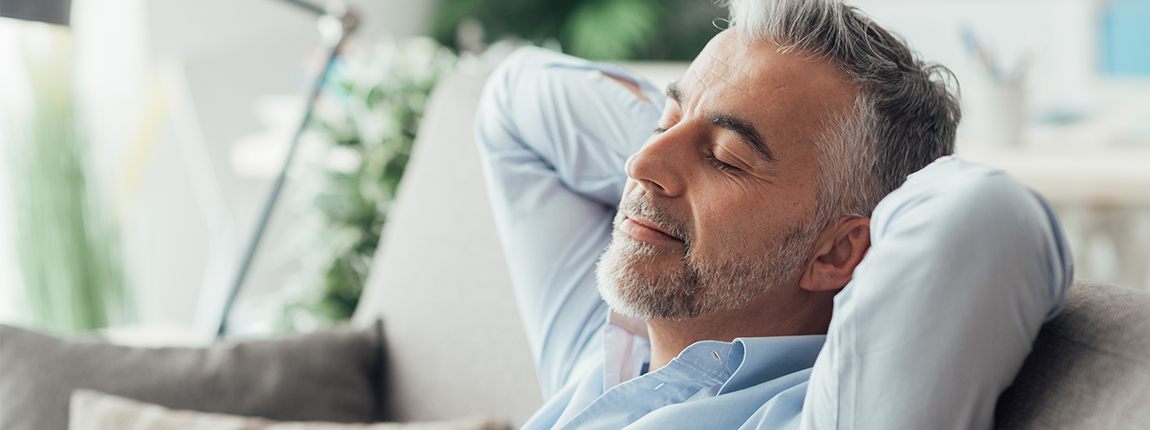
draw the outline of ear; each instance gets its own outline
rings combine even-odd
[[[869,218],[854,217],[841,219],[833,223],[823,230],[816,242],[813,257],[804,271],[799,281],[800,288],[813,292],[834,291],[843,288],[852,278],[855,267],[860,263],[870,246]]]

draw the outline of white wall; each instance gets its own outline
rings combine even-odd
[[[1097,74],[1096,29],[1098,14],[1096,0],[857,0],[856,4],[883,26],[903,36],[910,46],[929,60],[944,64],[954,72],[961,85],[964,116],[960,130],[960,140],[987,126],[987,105],[991,83],[987,75],[963,45],[960,33],[961,26],[968,25],[989,48],[998,62],[1009,68],[1016,64],[1027,51],[1032,55],[1032,66],[1027,76],[1027,97],[1033,113],[1039,115],[1053,111],[1085,111],[1097,102]]]

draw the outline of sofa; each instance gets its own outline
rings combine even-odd
[[[473,414],[494,414],[521,425],[542,403],[527,340],[521,329],[506,267],[495,230],[472,129],[473,118],[484,81],[483,74],[458,73],[443,80],[433,95],[403,182],[354,323],[363,324],[382,317],[387,348],[384,395],[388,418],[402,421],[440,419]],[[1079,281],[1072,288],[1064,312],[1044,326],[1032,352],[1015,382],[1000,398],[995,416],[999,427],[1026,429],[1069,428],[1093,429],[1150,428],[1150,293],[1122,287]],[[648,64],[629,67],[659,85],[667,82],[683,71],[680,65]]]
[[[433,93],[405,176],[351,328],[367,334],[327,334],[281,342],[215,347],[210,350],[128,351],[141,365],[119,366],[113,394],[128,397],[161,386],[157,396],[136,399],[195,410],[194,405],[216,400],[218,413],[257,415],[275,419],[372,419],[407,422],[452,420],[461,417],[495,417],[514,426],[524,423],[543,401],[491,214],[472,125],[485,74],[461,72],[444,79]],[[1064,312],[1043,327],[1032,352],[1012,386],[1001,395],[995,412],[999,429],[1150,429],[1150,293],[1117,286],[1078,281],[1071,289]],[[47,419],[62,423],[68,412],[65,398],[75,388],[102,389],[75,381],[102,370],[96,364],[132,358],[106,346],[72,346],[36,333],[0,326],[0,410],[17,415],[50,402]],[[630,67],[660,85],[680,74],[683,65],[647,64]],[[233,365],[219,367],[236,356],[264,372],[254,384],[239,383],[253,373]],[[22,379],[57,387],[38,391],[11,382],[16,372],[53,374]],[[46,428],[31,419],[0,415],[0,422],[19,428]],[[187,375],[165,376],[159,361],[184,363]],[[215,393],[190,381],[214,381]],[[147,380],[125,389],[124,380]],[[296,361],[281,359],[294,354]]]

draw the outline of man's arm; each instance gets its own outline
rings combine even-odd
[[[846,288],[836,296],[834,312],[826,343],[812,373],[803,410],[803,428],[827,429],[912,428],[991,428],[997,398],[1013,379],[1029,351],[1042,323],[1059,311],[1072,276],[1071,258],[1054,215],[1040,198],[1001,172],[953,159],[939,161],[917,173],[879,204],[872,217],[872,247]]]
[[[476,130],[492,200],[493,209],[520,310],[533,351],[545,397],[559,389],[582,358],[600,351],[591,342],[606,320],[607,310],[595,287],[594,264],[610,240],[611,223],[625,183],[624,161],[643,144],[658,120],[659,110],[650,100],[662,100],[657,90],[613,66],[595,64],[537,48],[524,48],[517,51],[492,74],[485,89],[477,117]],[[630,81],[635,87],[620,84]],[[637,88],[644,98],[632,91]]]

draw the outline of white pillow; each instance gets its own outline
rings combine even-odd
[[[281,422],[260,418],[170,409],[165,407],[89,390],[80,389],[73,392],[70,403],[69,430],[369,430],[507,430],[507,425],[483,418],[473,418],[439,422],[356,424],[316,422]]]

